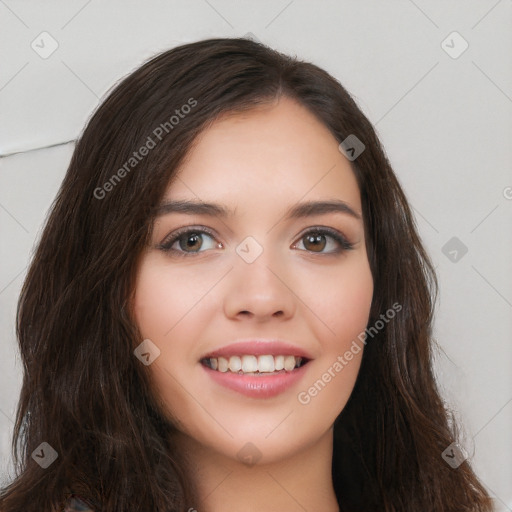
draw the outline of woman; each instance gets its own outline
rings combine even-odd
[[[273,510],[376,511],[491,511],[491,500],[457,447],[455,426],[436,387],[431,364],[431,326],[436,286],[435,274],[416,231],[409,206],[372,127],[345,89],[325,71],[246,39],[212,39],[177,47],[153,58],[121,82],[92,117],[79,140],[25,282],[19,302],[18,334],[25,370],[15,432],[24,449],[15,455],[20,475],[1,493],[0,508],[6,512],[22,510],[182,511]]]

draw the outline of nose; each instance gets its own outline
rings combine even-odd
[[[292,277],[273,259],[268,256],[265,250],[254,262],[249,263],[238,257],[233,269],[228,275],[229,282],[224,290],[224,312],[227,317],[235,320],[250,319],[259,323],[266,322],[273,318],[284,320],[292,318],[295,313],[297,305],[297,298],[293,291]]]

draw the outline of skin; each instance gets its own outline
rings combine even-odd
[[[285,211],[296,203],[314,200],[342,200],[361,216],[360,192],[349,162],[339,150],[337,140],[310,111],[286,96],[278,101],[241,114],[224,115],[200,135],[165,194],[165,200],[196,200],[219,203],[235,211],[231,217],[170,213],[159,216],[155,222],[150,246],[142,255],[138,271],[133,304],[136,322],[144,339],[148,338],[160,349],[160,356],[148,367],[164,411],[178,424],[177,446],[187,457],[189,470],[201,498],[189,507],[205,512],[338,510],[331,477],[332,447],[332,425],[350,397],[360,366],[362,350],[306,405],[299,402],[297,394],[308,390],[366,328],[373,294],[373,282],[366,251],[363,220],[338,211],[284,221]],[[239,338],[282,338],[308,350],[312,357],[300,382],[275,398],[264,399],[247,397],[214,383],[201,364],[200,357]],[[216,235],[203,234],[190,256],[180,257],[158,247],[171,233],[184,226],[209,227]],[[313,246],[304,235],[305,230],[323,226],[342,232],[354,248],[333,253],[339,244],[328,236]],[[249,235],[264,248],[259,257],[250,265],[234,250]],[[236,455],[249,442],[253,443],[260,458],[255,465],[247,465]],[[181,247],[177,241],[172,247],[186,253],[188,235],[184,235]]]

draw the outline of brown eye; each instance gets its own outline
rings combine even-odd
[[[189,232],[189,234],[183,235],[178,239],[178,242],[181,250],[193,250],[191,251],[196,252],[201,248],[202,244],[202,239],[200,234],[193,232]]]
[[[305,242],[304,245],[306,249],[311,251],[318,252],[322,252],[326,245],[325,235],[319,234],[309,234],[304,237]]]
[[[217,248],[221,245],[214,239],[213,235],[204,229],[199,229],[186,229],[180,230],[172,234],[158,246],[159,248],[164,251],[184,256],[202,252],[208,249]]]
[[[312,253],[323,254],[334,254],[344,252],[342,251],[353,249],[353,244],[348,241],[342,234],[335,230],[330,228],[317,228],[315,229],[311,229],[301,236],[299,243],[294,246],[295,248],[303,240],[303,245],[305,250]]]

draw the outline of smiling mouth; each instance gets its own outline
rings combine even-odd
[[[229,357],[213,357],[202,359],[201,363],[212,370],[223,373],[232,373],[240,375],[264,376],[275,375],[290,372],[305,365],[309,360],[305,358],[291,355],[261,355],[257,356],[253,355],[247,355],[237,356],[236,355]]]

